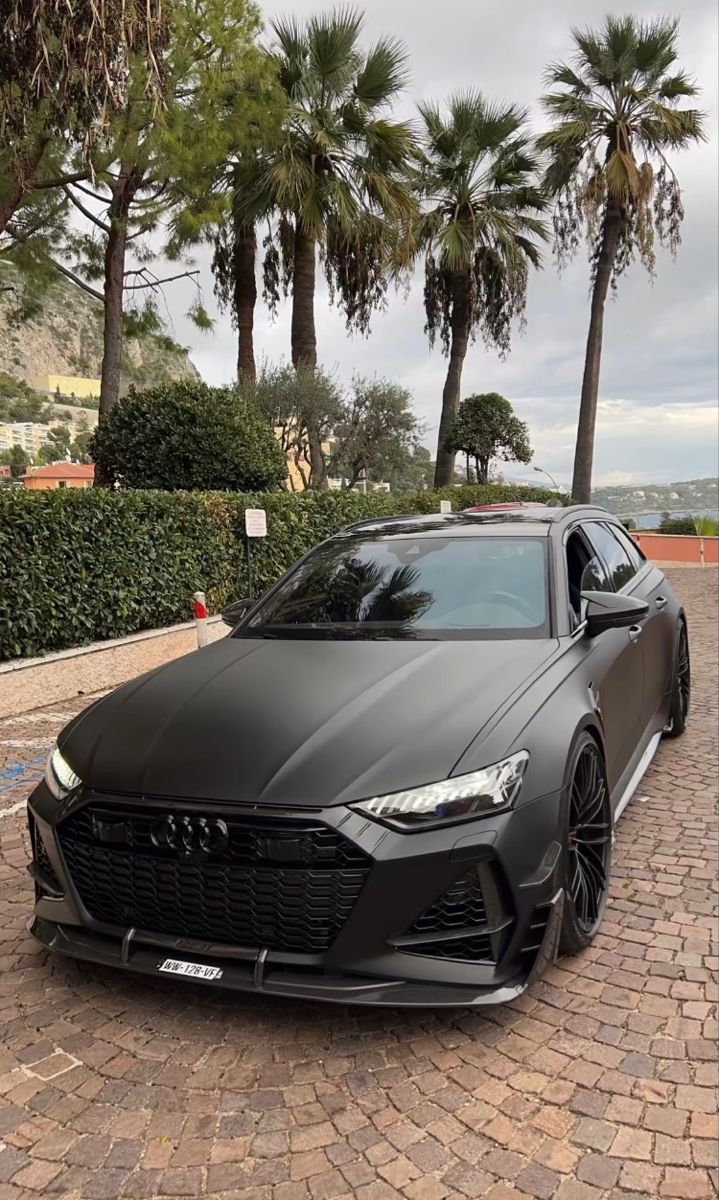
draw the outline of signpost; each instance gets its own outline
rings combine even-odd
[[[267,536],[267,521],[266,510],[255,508],[247,508],[244,513],[245,523],[245,536],[248,576],[248,592],[249,598],[253,598],[253,590],[251,556],[251,541],[255,538],[262,538]]]
[[[447,514],[452,512],[452,506],[451,501],[447,500],[440,500],[440,514]]]

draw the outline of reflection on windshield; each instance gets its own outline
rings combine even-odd
[[[548,613],[544,539],[512,537],[403,537],[369,540],[338,538],[318,547],[270,594],[251,618],[239,626],[235,636],[298,637],[304,636],[397,638],[510,635],[515,636],[542,636],[546,631]]]

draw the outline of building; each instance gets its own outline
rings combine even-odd
[[[44,467],[32,468],[21,477],[24,487],[29,490],[40,490],[64,488],[88,488],[93,486],[94,478],[94,469],[93,465],[87,465],[63,462],[58,462]]]
[[[41,446],[49,440],[50,434],[48,425],[35,422],[0,423],[0,451],[10,449],[18,445],[33,459]]]
[[[99,379],[48,374],[34,376],[31,380],[31,385],[35,390],[56,398],[64,397],[74,397],[78,399],[99,399],[101,384]]]
[[[301,458],[302,471],[298,466],[295,460],[295,449],[291,448],[286,454],[289,486],[291,492],[300,492],[305,490],[304,474],[308,479],[310,474],[309,455],[309,449],[306,447],[306,454]],[[336,446],[336,440],[331,437],[322,443],[322,451],[326,461],[329,459]],[[329,480],[329,488],[341,487],[341,480]],[[284,430],[280,427],[275,427],[275,436],[281,441]]]

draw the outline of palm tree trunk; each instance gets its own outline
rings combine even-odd
[[[99,411],[99,422],[103,420],[116,404],[120,395],[123,337],[124,289],[128,217],[131,204],[140,182],[132,165],[123,163],[113,187],[108,212],[110,229],[107,238],[104,262],[104,305],[103,350]],[[98,464],[95,471],[95,485],[108,486],[109,480],[105,478],[102,468]]]
[[[293,273],[293,297],[291,327],[291,342],[292,362],[296,369],[300,364],[314,369],[317,363],[316,340],[314,313],[315,277],[315,238],[303,229],[299,217],[296,221],[295,232]]]
[[[316,337],[314,313],[316,258],[315,238],[304,229],[301,220],[297,216],[295,223],[293,278],[293,295],[291,329],[291,341],[292,361],[296,369],[302,366],[314,371],[317,364]],[[309,487],[315,490],[326,490],[328,486],[326,476],[324,456],[322,452],[320,430],[313,419],[307,425],[310,465]]]
[[[466,278],[460,272],[454,276],[452,310],[450,359],[443,392],[434,483],[435,489],[452,485],[454,475],[455,453],[444,448],[460,403],[462,370],[469,342],[469,308]]]
[[[592,469],[603,333],[604,309],[622,226],[622,213],[618,206],[610,203],[607,207],[604,219],[601,245],[593,288],[575,452],[572,491],[572,498],[578,503],[589,503],[591,499]]]
[[[234,304],[238,333],[237,377],[239,382],[245,381],[254,382],[256,378],[256,367],[254,353],[254,315],[257,297],[255,265],[256,259],[256,234],[253,226],[244,226],[237,231],[234,249]]]

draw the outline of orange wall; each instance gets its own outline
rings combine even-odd
[[[648,558],[661,562],[697,564],[719,565],[719,537],[707,537],[645,533],[632,533],[632,536]]]
[[[30,478],[24,479],[24,485],[27,490],[39,490],[58,489],[61,480],[57,479],[36,478]],[[70,478],[65,481],[66,488],[85,488],[90,487],[92,483],[92,479],[74,478]]]

